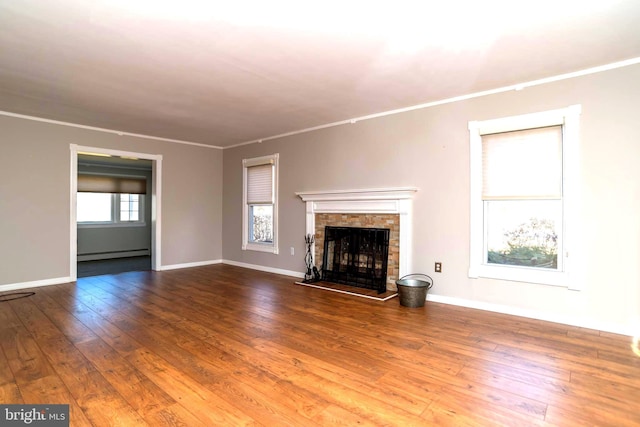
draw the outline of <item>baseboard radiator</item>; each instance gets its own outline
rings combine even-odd
[[[119,258],[141,256],[146,256],[150,255],[150,250],[147,248],[141,249],[126,250],[103,252],[97,253],[93,253],[77,254],[77,261],[86,261],[99,260]]]

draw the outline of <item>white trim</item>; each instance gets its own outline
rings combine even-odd
[[[74,144],[70,144],[70,205],[69,209],[70,213],[70,260],[69,273],[71,282],[77,280],[77,187],[78,165],[78,146]]]
[[[274,155],[270,155],[252,158],[243,159],[243,166],[246,168],[250,167],[270,164],[274,164],[277,159],[278,155],[276,154]]]
[[[594,67],[550,77],[493,89],[445,99],[387,111],[373,114],[339,121],[317,126],[271,136],[223,147],[223,149],[228,149],[237,147],[296,135],[311,132],[317,130],[350,124],[354,124],[360,121],[368,120],[432,107],[511,91],[519,91],[527,88],[541,85],[603,72],[625,67],[635,65],[640,63],[640,56],[626,60]]]
[[[364,298],[371,299],[384,302],[397,296],[399,296],[397,292],[385,297],[379,297],[361,294],[360,293],[352,292],[344,290],[336,289],[324,286],[314,284],[297,281],[294,284],[304,286],[335,292],[349,295]]]
[[[583,286],[586,268],[583,264],[585,258],[583,251],[582,233],[583,227],[581,220],[582,216],[580,212],[581,199],[580,170],[580,117],[582,110],[580,105],[574,105],[567,108],[565,119],[563,142],[563,184],[566,190],[563,195],[564,203],[564,216],[571,219],[564,222],[564,268],[567,273],[567,286],[569,290],[580,291]],[[572,153],[565,157],[564,153]]]
[[[249,250],[253,251],[269,253],[278,254],[278,248],[274,247],[274,243],[262,242],[247,242],[242,246],[242,250]],[[274,239],[275,242],[275,236]]]
[[[352,190],[315,191],[311,192],[297,192],[296,195],[306,202],[306,222],[305,235],[315,235],[315,213],[325,213],[398,214],[400,223],[399,244],[399,278],[412,272],[412,234],[413,216],[412,201],[413,195],[419,190],[414,187],[401,187],[399,188],[387,188]],[[315,254],[315,242],[311,246],[311,251]]]
[[[142,153],[94,147],[82,146],[75,144],[70,144],[70,261],[70,275],[71,281],[77,280],[77,217],[76,219],[77,198],[78,152],[89,152],[99,154],[106,154],[114,156],[134,157],[153,161],[152,172],[151,199],[151,249],[152,253],[151,264],[152,270],[161,270],[161,194],[162,172],[162,155]]]
[[[572,230],[580,230],[574,212],[578,197],[578,184],[574,181],[578,171],[578,133],[581,105],[573,105],[565,108],[482,121],[472,121],[468,123],[470,143],[470,244],[468,277],[476,279],[481,277],[495,279],[565,287],[571,290],[580,290],[582,281],[580,275],[569,275],[569,243],[578,253],[578,232],[572,231],[569,237],[569,225]],[[563,230],[558,249],[558,270],[547,270],[536,268],[489,264],[485,262],[485,230],[484,203],[482,199],[482,135],[490,133],[504,132],[558,124],[563,124],[563,142],[562,146],[563,160]],[[579,258],[573,254],[571,258]]]
[[[279,254],[278,235],[279,228],[278,223],[279,179],[279,152],[275,154],[253,158],[243,159],[242,162],[243,167],[242,196],[242,237],[241,248],[243,251],[247,250]],[[254,166],[265,165],[270,163],[273,167],[273,241],[272,243],[249,242],[249,227],[248,223],[249,209],[247,201],[247,168]]]
[[[426,300],[431,302],[440,303],[516,316],[524,317],[568,325],[630,336],[635,336],[637,332],[637,326],[614,323],[603,323],[575,317],[518,308],[508,306],[439,295],[428,293]],[[225,264],[298,278],[304,278],[304,273],[221,259],[216,260],[163,266],[160,271],[165,271],[217,264]],[[54,278],[34,281],[0,285],[0,292],[63,284],[75,282],[69,277]]]
[[[564,118],[570,110],[578,114],[581,112],[581,105],[574,105],[567,108],[537,112],[533,113],[479,121],[473,121],[469,123],[469,129],[482,135],[504,132],[515,131],[549,126],[564,125]]]
[[[335,200],[331,201],[310,201],[313,208],[316,213],[360,213],[364,214],[369,213],[373,214],[398,213],[400,206],[399,204],[400,200]]]
[[[166,271],[186,268],[190,268],[210,265],[219,264],[223,262],[222,258],[221,259],[213,260],[196,262],[186,263],[167,265],[161,266],[157,271]]]
[[[256,270],[271,273],[294,277],[299,278],[304,278],[305,274],[301,272],[294,271],[282,269],[246,263],[223,259],[221,263],[254,270]]]
[[[532,310],[503,305],[465,299],[438,295],[427,293],[427,301],[452,305],[469,308],[534,319],[595,330],[631,336],[637,333],[631,324],[605,323],[594,321],[590,319],[553,313],[549,313],[536,310]]]
[[[483,205],[475,200],[482,195],[482,180],[475,177],[482,177],[482,141],[476,122],[469,122],[470,140],[469,150],[470,160],[470,236],[469,265],[468,276],[471,278],[479,278],[479,267],[482,263],[483,252],[477,248],[483,248],[483,224],[482,220],[483,216]]]
[[[414,187],[402,187],[396,188],[390,187],[388,188],[359,189],[323,191],[296,192],[295,194],[300,197],[303,201],[346,201],[363,200],[367,201],[374,200],[388,200],[411,199],[418,188]]]
[[[16,283],[10,284],[0,285],[0,292],[31,288],[47,286],[70,283],[76,280],[69,277],[60,277],[58,278],[47,279],[34,281]]]
[[[206,144],[174,139],[158,137],[84,125],[68,122],[54,120],[4,111],[0,111],[0,115],[17,118],[73,127],[140,138],[156,140],[216,149],[229,149],[251,144],[260,143],[264,141],[273,140],[333,127],[356,123],[360,121],[378,118],[401,113],[472,99],[515,90],[519,91],[526,88],[612,70],[638,64],[640,63],[640,57],[630,59],[545,78],[498,88],[445,99],[378,113],[339,121],[317,126],[247,141],[232,145],[222,147]]]
[[[160,137],[122,131],[104,128],[90,126],[69,122],[49,119],[33,116],[20,114],[4,111],[0,111],[0,116],[5,116],[53,124],[89,130],[115,134],[119,136],[125,136],[169,142],[197,146],[206,148],[221,149],[224,147],[222,147],[182,140]]]
[[[162,266],[161,261],[162,245],[162,241],[161,237],[162,233],[161,219],[162,215],[162,155],[160,155],[153,161],[152,174],[152,189],[151,212],[151,243],[152,253],[151,266],[152,270],[159,270]]]

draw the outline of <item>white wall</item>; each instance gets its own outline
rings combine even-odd
[[[640,214],[640,123],[637,118],[640,102],[640,65],[538,86],[345,125],[230,149],[224,151],[224,258],[236,262],[300,272],[304,271],[304,205],[293,193],[303,191],[415,186],[419,188],[414,205],[415,218],[413,242],[415,272],[427,273],[436,280],[430,296],[437,300],[488,308],[607,330],[630,333],[632,325],[640,319]],[[578,210],[582,227],[579,231],[581,244],[571,259],[581,291],[541,285],[495,280],[468,278],[469,258],[469,141],[468,122],[562,108],[574,104],[582,104],[581,128],[580,185],[582,197]],[[280,152],[280,255],[241,251],[242,158],[271,154]],[[434,261],[443,262],[443,273],[434,274]],[[289,246],[295,247],[296,257],[289,254]]]

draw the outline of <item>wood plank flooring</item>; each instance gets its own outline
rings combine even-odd
[[[77,262],[77,277],[82,278],[101,275],[112,274],[117,274],[125,272],[140,271],[147,271],[151,270],[151,256],[137,256],[135,257],[117,258],[100,260],[84,261]]]
[[[163,272],[136,272],[79,279],[77,283],[37,288],[33,297],[0,303],[0,403],[69,403],[72,426],[234,426],[238,425],[293,426],[329,425],[352,426],[471,425],[640,426],[640,358],[631,351],[631,338],[591,330],[428,302],[421,308],[400,307],[397,299],[380,302],[292,284],[293,278],[222,265]]]

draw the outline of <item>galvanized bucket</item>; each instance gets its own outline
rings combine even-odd
[[[402,277],[396,281],[400,303],[402,306],[414,308],[424,306],[426,298],[427,292],[433,285],[433,280],[430,276],[423,274],[410,274]],[[406,279],[412,276],[420,276],[423,278],[427,278],[429,281],[418,279]]]

